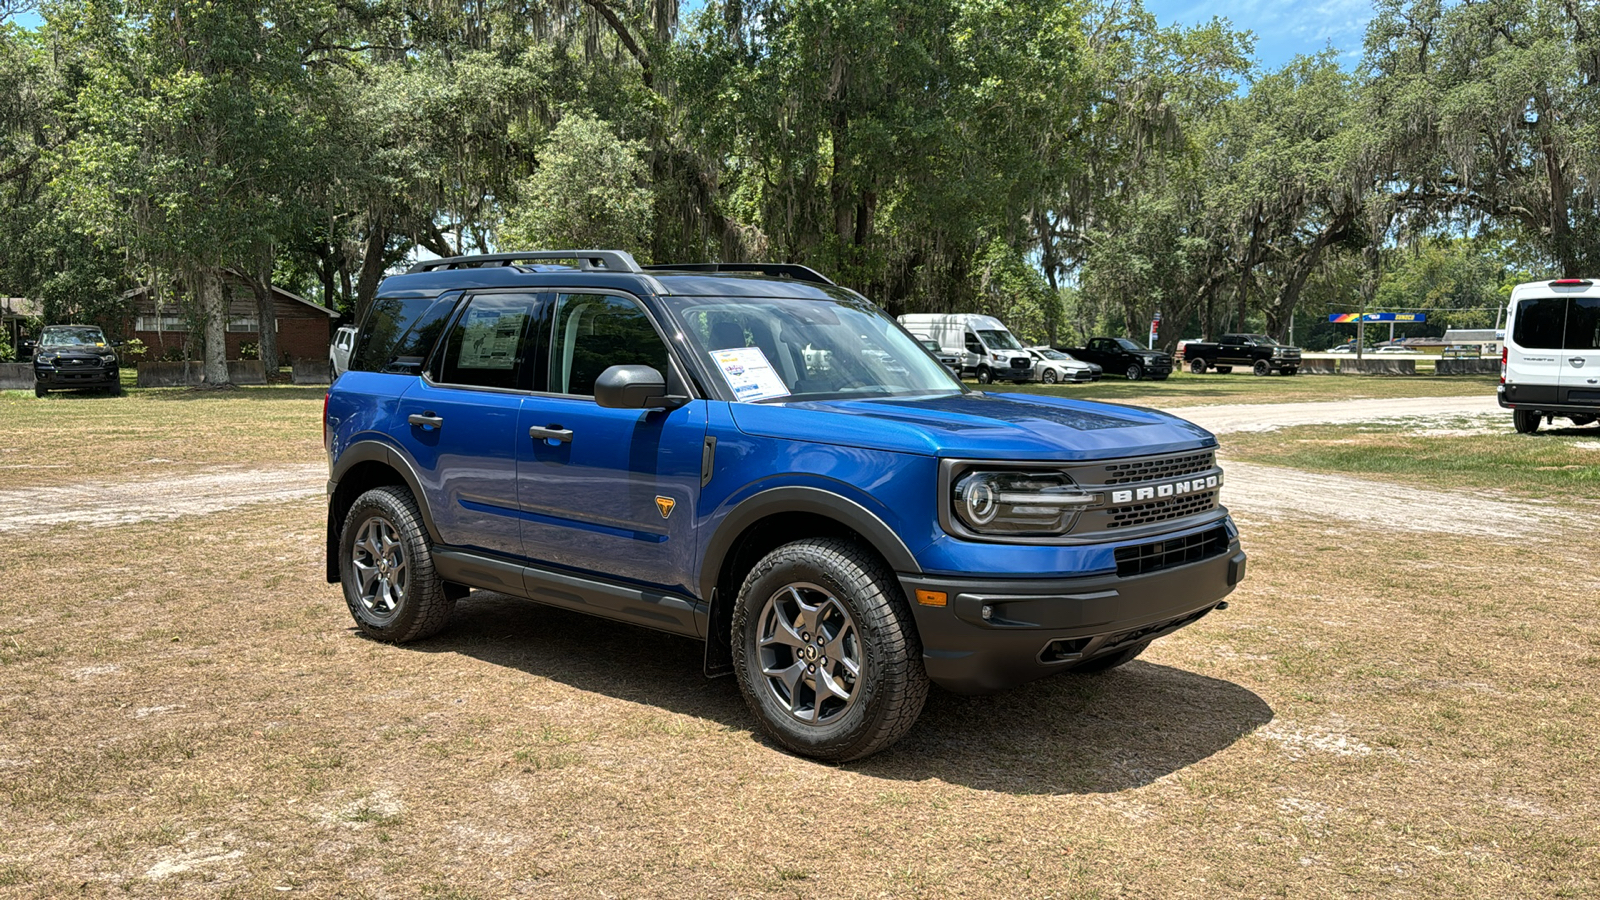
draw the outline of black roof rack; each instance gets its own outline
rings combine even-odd
[[[799,264],[750,262],[738,263],[723,262],[721,263],[700,263],[649,265],[642,267],[647,271],[657,271],[666,270],[692,272],[729,273],[749,273],[788,277],[795,280],[824,285],[834,285],[835,283],[815,270]]]
[[[616,250],[559,250],[555,251],[532,251],[471,255],[419,261],[407,269],[407,274],[448,269],[509,266],[527,262],[575,262],[578,270],[635,273],[642,271],[630,253]]]

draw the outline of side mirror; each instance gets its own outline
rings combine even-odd
[[[595,398],[598,405],[605,408],[627,409],[676,408],[686,402],[688,398],[668,395],[664,376],[653,367],[642,365],[618,365],[607,368],[595,382]]]

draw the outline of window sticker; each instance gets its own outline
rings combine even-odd
[[[469,310],[469,320],[466,324],[457,367],[464,369],[491,369],[510,370],[515,363],[517,346],[525,313],[492,313],[473,316]]]
[[[712,351],[711,355],[732,389],[737,401],[750,402],[786,396],[790,393],[759,347],[742,347]]]

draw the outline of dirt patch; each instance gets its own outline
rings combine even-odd
[[[293,501],[323,493],[327,475],[326,465],[298,465],[264,470],[234,469],[168,479],[88,483],[69,486],[44,486],[0,492],[0,532],[70,524],[100,527],[215,513],[256,503]]]
[[[1245,404],[1183,407],[1172,412],[1215,433],[1250,431],[1269,431],[1289,426],[1406,420],[1425,428],[1437,422],[1468,417],[1495,417],[1503,420],[1509,430],[1509,412],[1499,408],[1496,399],[1492,396],[1344,400],[1338,401],[1273,404]]]

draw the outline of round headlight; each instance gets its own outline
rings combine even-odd
[[[975,533],[1016,536],[1049,536],[1063,534],[1070,529],[1079,510],[1093,502],[1094,497],[1081,491],[1065,473],[1051,471],[1002,470],[968,472],[958,478],[952,489],[952,512],[965,527]]]

